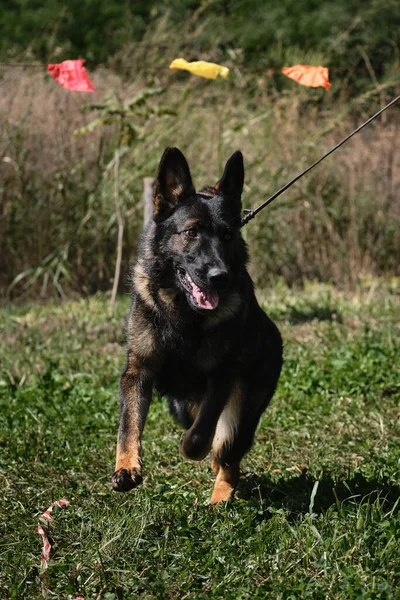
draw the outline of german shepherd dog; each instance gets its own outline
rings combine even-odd
[[[282,341],[278,329],[259,306],[255,296],[252,281],[246,269],[248,259],[247,248],[240,231],[241,215],[241,197],[244,180],[243,156],[238,150],[228,161],[221,179],[213,186],[196,193],[185,157],[178,148],[167,148],[162,156],[154,186],[154,213],[142,236],[138,260],[133,271],[133,300],[127,323],[127,364],[120,383],[120,421],[115,472],[112,478],[113,490],[126,492],[142,482],[141,438],[154,387],[161,395],[167,396],[171,413],[186,430],[180,441],[180,452],[186,458],[197,461],[204,459],[212,451],[211,466],[217,478],[211,498],[212,504],[231,499],[238,484],[240,461],[251,446],[259,420],[275,391],[282,364]]]

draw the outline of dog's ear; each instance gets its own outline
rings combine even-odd
[[[214,187],[218,194],[220,194],[234,203],[234,210],[240,213],[241,209],[241,195],[243,190],[244,180],[244,171],[243,156],[240,151],[236,151],[228,160],[225,166],[224,172],[220,180],[216,183]]]
[[[154,186],[154,193],[153,197],[154,207],[154,213],[153,217],[155,221],[160,221],[169,216],[174,210],[180,200],[195,193],[188,164],[182,152],[177,148],[167,148],[164,152],[160,162]]]

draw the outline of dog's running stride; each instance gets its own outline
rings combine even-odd
[[[127,323],[127,364],[120,383],[121,408],[115,472],[111,480],[115,491],[128,491],[142,482],[141,438],[154,386],[160,394],[167,396],[171,413],[186,430],[180,442],[180,453],[191,460],[202,460],[212,451],[212,469],[217,476],[211,499],[212,504],[232,499],[239,480],[241,459],[250,448],[260,418],[274,393],[282,366],[282,341],[278,329],[259,306],[254,293],[253,283],[246,269],[248,254],[240,229],[241,215],[241,197],[244,180],[243,156],[236,151],[227,162],[222,178],[213,186],[196,193],[185,157],[177,148],[167,148],[161,159],[154,188],[154,218],[146,227],[142,237],[139,257],[133,272],[133,300]]]

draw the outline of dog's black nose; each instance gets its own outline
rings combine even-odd
[[[211,285],[219,286],[223,286],[227,284],[229,279],[229,275],[227,270],[222,269],[215,267],[209,270],[208,274],[208,278]]]

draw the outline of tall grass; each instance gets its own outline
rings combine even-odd
[[[236,148],[244,152],[246,171],[244,206],[255,206],[319,156],[355,126],[357,120],[371,113],[395,91],[396,75],[377,86],[376,79],[360,98],[350,98],[343,80],[335,79],[331,92],[303,88],[275,73],[248,73],[241,69],[241,51],[231,51],[227,57],[218,50],[202,58],[222,61],[233,69],[229,81],[206,81],[184,73],[151,70],[133,71],[123,77],[111,70],[99,69],[92,75],[97,94],[75,94],[62,89],[38,70],[13,69],[2,74],[0,161],[0,289],[2,294],[64,294],[74,291],[88,293],[111,288],[116,255],[117,226],[113,198],[112,172],[107,169],[116,141],[116,130],[108,125],[82,137],[73,134],[97,115],[82,112],[81,105],[89,101],[101,102],[105,94],[115,90],[123,100],[149,86],[165,86],[164,95],[151,99],[153,105],[169,106],[176,114],[149,118],[139,139],[131,141],[120,161],[120,196],[126,218],[122,268],[125,273],[136,251],[142,223],[142,177],[154,175],[162,150],[168,145],[179,146],[188,158],[197,187],[217,181],[227,158]],[[400,181],[399,122],[397,110],[393,110],[384,121],[376,122],[302,180],[254,220],[245,230],[252,257],[252,272],[257,284],[273,281],[278,275],[291,285],[312,278],[347,286],[355,285],[361,274],[399,273],[400,211],[398,202]],[[181,52],[182,44],[191,31],[189,23],[180,38],[171,36],[168,50],[146,45],[127,48],[115,59],[136,64],[166,65]],[[161,45],[168,37],[163,21],[149,35]],[[310,62],[298,52],[291,60]],[[323,62],[322,54],[312,58]]]

